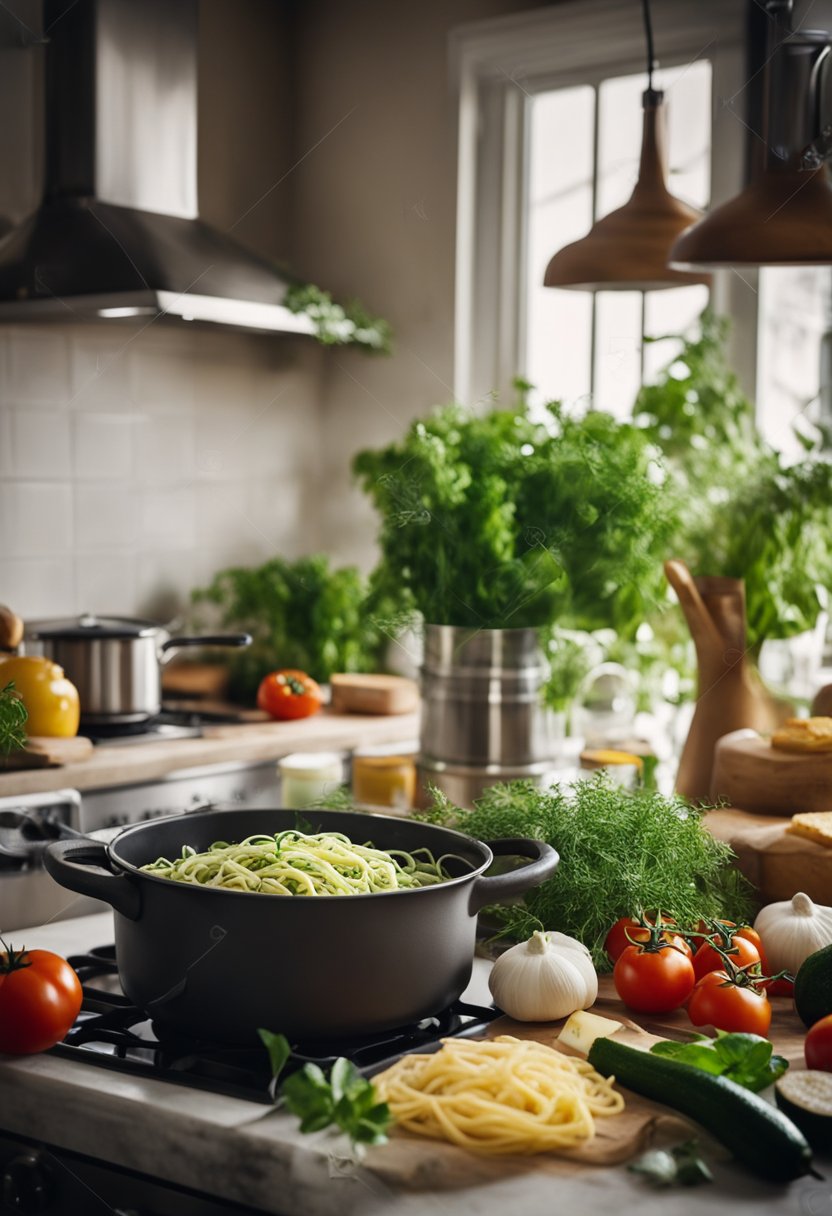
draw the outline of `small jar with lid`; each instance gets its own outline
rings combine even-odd
[[[613,780],[631,790],[640,782],[644,768],[644,759],[637,754],[619,750],[598,748],[584,750],[580,756],[580,769],[585,772],[605,770]]]
[[[277,761],[281,784],[281,806],[288,809],[303,809],[318,805],[342,785],[344,776],[344,760],[341,754],[330,752],[314,753],[293,753]]]
[[[352,761],[352,791],[355,802],[362,805],[388,808],[403,811],[410,810],[414,802],[416,787],[416,771],[415,758],[417,744],[412,747],[406,746],[367,748],[355,752]]]

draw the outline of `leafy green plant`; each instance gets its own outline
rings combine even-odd
[[[16,693],[13,681],[8,683],[0,691],[0,753],[8,755],[25,747],[27,740],[25,725],[28,719],[28,713],[22,698]]]
[[[654,1054],[670,1058],[715,1075],[721,1075],[757,1093],[775,1082],[788,1070],[789,1064],[785,1057],[773,1054],[772,1042],[758,1035],[746,1033],[731,1033],[717,1030],[715,1038],[698,1035],[689,1043],[663,1040],[653,1045],[650,1050]]]
[[[459,809],[437,790],[426,818],[484,840],[512,837],[531,837],[545,840],[556,848],[562,860],[554,876],[526,894],[520,904],[494,910],[506,934],[525,940],[535,929],[558,930],[577,938],[591,950],[596,968],[610,969],[602,943],[614,922],[637,907],[658,908],[681,923],[695,923],[700,917],[717,916],[745,924],[750,908],[751,888],[731,864],[734,855],[729,846],[716,840],[702,824],[702,813],[677,796],[666,796],[647,788],[623,789],[602,772],[570,785],[543,789],[523,780],[487,788],[470,812]]]
[[[385,638],[366,610],[367,584],[355,567],[331,569],[326,555],[312,555],[293,562],[276,556],[259,567],[234,567],[219,572],[208,587],[194,591],[191,598],[198,611],[212,605],[224,627],[249,631],[254,639],[251,647],[233,656],[231,694],[244,702],[252,699],[263,676],[275,668],[290,667],[301,669],[320,681],[328,680],[333,671],[366,671],[378,669]]]
[[[375,589],[394,602],[403,598],[428,622],[490,628],[550,625],[554,621],[579,629],[613,626],[630,635],[662,591],[661,562],[673,525],[654,448],[640,429],[598,411],[572,417],[557,403],[549,403],[539,421],[532,417],[525,399],[527,385],[520,383],[517,406],[477,415],[454,404],[412,424],[403,440],[381,449],[359,453],[352,466],[363,488],[371,497],[381,517],[381,560],[373,579]]]
[[[358,301],[351,301],[343,305],[335,302],[329,293],[312,284],[297,284],[289,287],[283,302],[292,313],[307,315],[314,324],[318,341],[325,345],[356,345],[371,353],[390,354],[392,347],[392,330],[385,320],[371,316]]]
[[[720,575],[745,579],[749,646],[757,652],[766,638],[785,638],[812,628],[826,602],[826,591],[832,584],[832,546],[827,521],[832,504],[832,467],[813,440],[802,435],[806,458],[790,465],[762,438],[755,426],[753,405],[742,392],[726,361],[727,321],[705,312],[697,335],[687,338],[654,383],[641,389],[635,407],[636,422],[663,453],[669,473],[667,489],[677,501],[676,528],[672,540],[673,555],[686,559],[694,574]]]

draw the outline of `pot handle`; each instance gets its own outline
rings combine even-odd
[[[137,920],[141,909],[141,894],[137,885],[127,875],[115,874],[107,867],[107,850],[103,842],[86,839],[80,840],[71,839],[56,841],[47,846],[43,855],[43,864],[50,875],[64,887],[109,903],[116,911],[132,920]]]
[[[252,642],[252,636],[247,633],[231,633],[224,634],[197,636],[181,636],[170,638],[161,644],[160,651],[164,654],[173,650],[190,647],[219,646],[223,647],[242,648],[249,646]]]
[[[517,856],[531,858],[530,864],[502,874],[490,876],[481,876],[476,880],[470,896],[469,911],[473,915],[486,905],[520,894],[540,884],[555,871],[559,863],[559,854],[546,842],[529,838],[507,838],[485,843],[495,856]]]

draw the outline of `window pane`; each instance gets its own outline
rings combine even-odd
[[[645,308],[644,333],[654,338],[670,335],[682,334],[691,327],[708,303],[709,289],[703,284],[694,286],[673,288],[663,291],[645,293]],[[644,352],[644,380],[653,381],[661,368],[671,361],[680,346],[681,342],[664,341],[647,343]]]
[[[629,417],[641,382],[640,371],[642,327],[642,296],[640,292],[619,292],[598,292],[596,306],[596,333],[594,406],[621,418]]]
[[[581,237],[592,223],[592,200],[594,91],[589,85],[538,94],[530,103],[529,203],[526,264],[527,356],[525,374],[544,396],[574,400],[590,392],[591,326],[592,300],[588,293],[555,290],[542,287],[546,265],[557,248]]]
[[[759,277],[758,367],[757,420],[764,437],[790,458],[800,457],[802,449],[794,434],[793,428],[800,415],[810,421],[821,419],[831,423],[829,371],[822,377],[826,382],[821,390],[821,369],[828,362],[832,328],[830,309],[830,271],[828,267],[762,267]]]

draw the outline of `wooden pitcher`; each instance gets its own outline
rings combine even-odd
[[[682,755],[676,781],[676,790],[695,803],[711,799],[712,774],[715,745],[722,736],[737,729],[750,728],[762,733],[773,731],[788,713],[786,706],[776,700],[764,686],[747,649],[744,581],[738,579],[711,576],[693,577],[684,562],[675,559],[664,562],[665,573],[678,598],[688,624],[696,650],[698,666],[698,687],[696,707]]]

